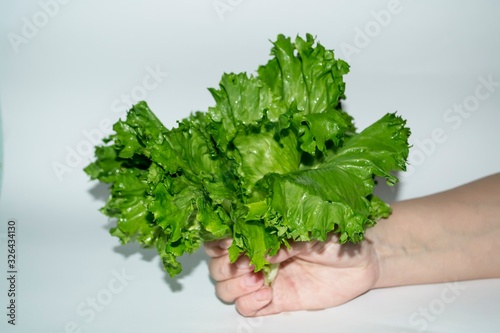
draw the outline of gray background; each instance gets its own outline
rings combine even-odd
[[[499,171],[500,79],[500,5],[493,1],[354,1],[269,1],[259,0],[107,1],[49,0],[16,2],[9,0],[0,5],[0,101],[3,130],[4,165],[0,204],[0,310],[0,332],[271,332],[280,331],[417,332],[494,332],[500,325],[500,279],[374,290],[345,305],[323,311],[291,313],[256,319],[240,318],[232,305],[223,304],[215,297],[213,284],[208,277],[207,259],[202,251],[182,259],[185,269],[179,279],[172,282],[162,270],[158,256],[135,245],[119,246],[118,240],[108,235],[109,223],[98,211],[106,197],[106,188],[89,181],[82,169],[92,158],[90,147],[98,137],[109,133],[109,128],[136,99],[145,99],[168,128],[193,111],[207,109],[213,102],[206,87],[216,87],[222,72],[251,72],[269,59],[270,42],[280,33],[292,36],[309,32],[352,66],[347,78],[346,108],[354,117],[360,130],[387,113],[397,111],[412,129],[411,167],[394,190],[382,185],[377,191],[387,200],[401,200],[441,191]],[[15,328],[5,323],[6,222],[14,217],[18,224],[18,320]]]

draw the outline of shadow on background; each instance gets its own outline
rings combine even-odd
[[[109,196],[109,185],[104,183],[99,182],[97,183],[96,183],[94,187],[91,188],[88,192],[93,196],[96,201],[101,201],[103,206],[107,200]]]
[[[383,178],[377,177],[375,178],[377,183],[374,189],[374,194],[389,204],[393,203],[393,202],[397,201],[400,183],[395,184],[397,185],[391,186],[387,184],[385,179]],[[395,174],[395,176],[399,178],[399,174]]]
[[[185,254],[177,259],[182,266],[182,272],[176,276],[172,278],[164,268],[162,260],[159,260],[158,266],[164,273],[164,281],[168,284],[171,291],[176,292],[181,291],[183,288],[182,279],[190,275],[197,266],[204,261],[208,262],[208,257],[201,247],[199,250],[192,254]],[[131,256],[138,253],[141,255],[141,259],[150,262],[159,256],[155,248],[145,248],[136,242],[132,242],[123,245],[119,245],[113,248],[115,252],[127,257]]]

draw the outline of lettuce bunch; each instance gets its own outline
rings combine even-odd
[[[397,182],[394,171],[405,170],[409,150],[408,139],[410,132],[402,118],[394,113],[388,113],[358,134],[351,116],[341,109],[345,86],[343,75],[349,72],[348,63],[335,58],[334,51],[326,49],[311,36],[291,38],[279,35],[273,45],[269,62],[259,67],[255,75],[229,73],[223,75],[218,88],[209,89],[216,103],[206,111],[193,113],[172,129],[166,129],[144,102],[134,105],[125,118],[114,125],[114,132],[95,152],[96,160],[84,169],[91,178],[110,184],[110,197],[101,212],[117,220],[110,232],[124,243],[136,241],[146,247],[156,248],[170,277],[176,275],[183,270],[176,257],[196,251],[204,242],[230,237],[234,240],[228,252],[233,263],[240,255],[247,255],[257,271],[270,268],[265,256],[274,254],[292,241],[326,240],[330,232],[338,234],[340,243],[363,241],[365,229],[391,213],[390,206],[374,195],[375,177],[384,177],[391,186]]]

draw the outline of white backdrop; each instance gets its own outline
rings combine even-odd
[[[396,111],[405,118],[412,129],[410,167],[394,190],[382,186],[378,191],[387,200],[400,200],[444,190],[500,170],[500,39],[500,4],[493,1],[415,1],[405,0],[353,1],[243,0],[111,1],[46,0],[6,1],[0,5],[0,107],[3,124],[3,178],[0,201],[0,277],[6,274],[7,220],[17,220],[17,270],[16,326],[7,324],[7,278],[0,278],[0,332],[271,332],[280,331],[349,332],[497,332],[500,325],[500,279],[374,290],[345,305],[322,311],[293,313],[255,319],[240,318],[232,305],[223,304],[214,296],[214,287],[207,274],[207,259],[202,251],[182,259],[186,270],[173,282],[162,270],[158,256],[135,245],[119,246],[118,240],[108,235],[109,223],[98,211],[106,197],[105,188],[89,181],[82,169],[92,157],[92,147],[133,102],[144,98],[168,128],[193,111],[206,109],[214,104],[206,87],[216,87],[222,72],[252,72],[269,58],[270,42],[280,33],[291,36],[311,34],[351,65],[351,71],[346,77],[346,108],[354,117],[360,130],[386,113]]]

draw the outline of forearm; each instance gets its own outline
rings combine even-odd
[[[375,287],[382,287],[474,279],[500,277],[500,173],[444,192],[429,196],[405,201],[393,204],[393,214],[386,220],[380,221],[375,227],[368,230],[366,236],[374,244],[380,266],[380,274]]]

